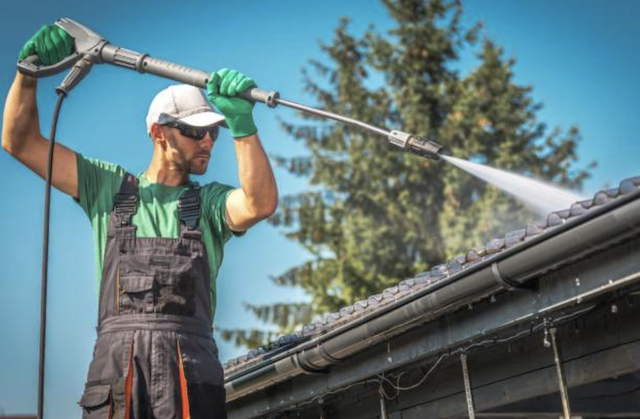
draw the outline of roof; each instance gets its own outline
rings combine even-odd
[[[403,280],[398,284],[368,298],[329,314],[291,334],[283,336],[265,346],[250,351],[244,355],[230,360],[224,364],[226,377],[241,372],[284,351],[289,350],[315,337],[319,336],[356,321],[366,315],[382,310],[397,301],[422,290],[429,286],[532,239],[555,229],[571,220],[575,219],[624,196],[640,190],[640,176],[623,180],[618,187],[599,191],[590,199],[576,202],[568,209],[552,212],[543,220],[532,223],[525,228],[509,232],[502,238],[494,239],[481,246],[475,247],[467,252],[412,278]]]

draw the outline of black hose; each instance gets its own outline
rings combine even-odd
[[[44,402],[44,384],[45,362],[46,334],[46,321],[47,289],[48,269],[49,237],[50,202],[51,186],[54,151],[55,136],[60,109],[63,101],[66,96],[63,92],[58,91],[59,97],[54,113],[50,135],[50,140],[48,152],[48,159],[46,176],[45,199],[43,242],[42,271],[40,313],[39,363],[38,388],[38,410],[37,419],[44,419],[44,414],[43,410]]]

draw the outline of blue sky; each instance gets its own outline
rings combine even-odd
[[[353,18],[352,30],[359,33],[372,23],[382,30],[393,26],[382,5],[374,1],[326,0],[322,2],[278,1],[221,2],[215,1],[166,2],[154,1],[55,1],[34,0],[24,9],[16,1],[4,6],[0,37],[0,96],[5,97],[14,76],[16,57],[22,45],[42,25],[65,15],[83,23],[116,45],[207,71],[225,67],[236,68],[253,77],[262,88],[279,90],[284,98],[312,104],[302,89],[301,69],[309,58],[321,58],[317,41],[329,41],[341,15]],[[582,191],[587,196],[606,186],[615,186],[623,178],[640,175],[640,142],[637,127],[640,117],[638,71],[640,67],[640,2],[593,0],[477,0],[465,2],[465,25],[483,19],[489,35],[505,49],[507,56],[516,58],[516,82],[534,86],[533,97],[545,105],[538,117],[551,126],[579,125],[584,139],[579,148],[581,166],[595,160],[599,165]],[[44,182],[4,153],[0,151],[0,187],[6,195],[0,210],[0,345],[0,413],[31,413],[36,411],[40,269]],[[46,402],[48,418],[80,417],[76,403],[81,394],[94,341],[97,305],[90,224],[79,207],[63,194],[54,192],[52,203]],[[121,164],[136,173],[146,168],[152,151],[143,122],[152,96],[170,82],[113,67],[97,66],[63,105],[57,140],[85,155]],[[279,231],[263,223],[243,238],[230,241],[218,282],[219,293],[217,325],[228,328],[257,326],[253,317],[242,309],[243,300],[258,304],[304,299],[301,292],[274,287],[268,279],[307,258],[303,250],[285,239]],[[272,110],[256,105],[255,116],[265,147],[270,154],[294,155],[304,151],[279,129],[277,118],[291,119],[295,114],[283,108]],[[215,180],[237,185],[237,172],[232,140],[222,135],[217,144],[208,174],[198,179],[202,183]],[[61,75],[40,81],[38,95],[42,132],[48,135],[55,98],[53,90],[62,79]],[[305,189],[305,183],[276,169],[281,196]],[[220,342],[222,361],[241,354],[243,350]],[[471,51],[463,56],[458,66],[465,72],[475,65]]]

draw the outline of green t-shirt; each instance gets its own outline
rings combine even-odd
[[[104,256],[108,229],[109,216],[113,208],[115,194],[119,191],[122,180],[127,172],[122,166],[87,158],[76,152],[77,163],[79,203],[89,218],[92,226],[95,247],[96,275],[98,282],[98,291],[102,277]],[[136,237],[154,237],[179,238],[178,198],[184,190],[198,182],[189,181],[186,185],[174,187],[158,183],[150,183],[144,171],[137,175],[139,194],[138,209],[131,221],[137,226]],[[210,283],[212,312],[215,316],[216,300],[216,280],[223,257],[223,245],[234,235],[242,234],[231,231],[225,220],[226,199],[233,187],[215,182],[201,186],[201,199],[202,215],[199,221],[199,227],[202,231],[202,239],[206,248],[210,271]]]

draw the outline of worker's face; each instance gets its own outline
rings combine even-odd
[[[175,169],[186,173],[200,175],[206,172],[214,142],[208,132],[202,140],[195,140],[182,134],[178,129],[169,127],[163,127],[167,143],[166,152]]]

